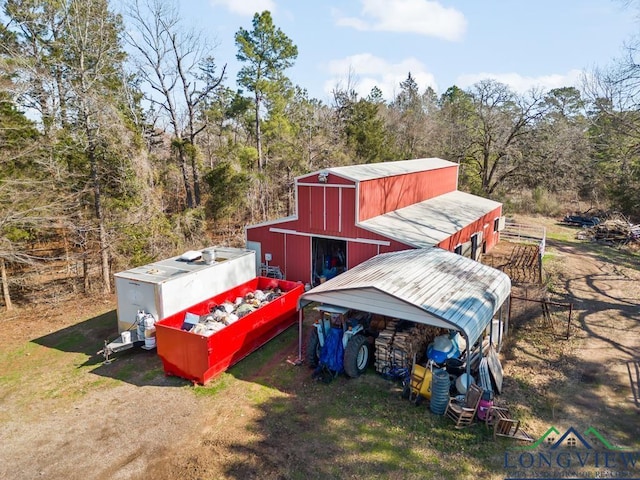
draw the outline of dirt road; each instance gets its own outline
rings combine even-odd
[[[640,276],[637,263],[624,256],[594,248],[588,248],[551,241],[550,246],[555,253],[557,273],[555,289],[566,299],[570,299],[575,307],[573,321],[576,327],[572,331],[578,339],[571,356],[567,359],[570,366],[566,382],[558,392],[558,398],[567,421],[573,418],[589,419],[606,426],[621,446],[640,446],[640,396],[638,388],[640,369]]]

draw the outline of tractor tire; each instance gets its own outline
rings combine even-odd
[[[344,355],[344,371],[348,377],[355,378],[361,375],[366,369],[369,363],[370,353],[370,346],[367,338],[363,335],[359,334],[352,337],[347,344]]]
[[[317,329],[313,327],[308,338],[306,349],[306,361],[309,368],[315,368],[319,365],[320,357],[320,353],[321,347]]]

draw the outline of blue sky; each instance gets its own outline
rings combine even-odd
[[[270,10],[275,24],[297,45],[299,53],[295,66],[286,72],[293,82],[308,90],[311,96],[328,102],[335,86],[346,86],[350,71],[358,92],[366,96],[376,84],[389,99],[410,71],[422,89],[429,85],[441,93],[454,84],[464,89],[481,79],[492,78],[507,84],[521,93],[537,85],[546,89],[578,84],[581,71],[610,65],[614,58],[622,56],[624,43],[640,32],[640,21],[635,10],[625,7],[621,0],[455,0],[179,0],[180,12],[187,27],[202,31],[216,46],[213,52],[219,63],[228,65],[228,86],[235,87],[235,78],[238,68],[234,35],[241,26],[250,30],[253,13]]]

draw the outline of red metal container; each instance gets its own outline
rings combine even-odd
[[[257,277],[253,279],[168,317],[156,323],[157,351],[163,363],[165,374],[177,376],[203,384],[233,365],[260,347],[297,321],[298,299],[304,291],[304,285],[300,283],[264,277]],[[210,336],[202,335],[182,330],[182,326],[187,312],[199,315],[204,315],[210,312],[213,306],[220,305],[226,301],[234,302],[237,298],[258,290],[269,290],[277,287],[282,291],[282,295],[265,305],[239,319]]]

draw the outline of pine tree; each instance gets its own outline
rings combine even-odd
[[[277,96],[286,91],[290,83],[284,72],[287,68],[291,67],[298,54],[298,49],[293,43],[280,29],[275,27],[269,11],[264,11],[260,14],[256,13],[253,18],[253,29],[249,31],[243,28],[239,29],[235,36],[236,44],[238,48],[237,59],[244,64],[238,73],[237,78],[238,83],[254,94],[256,148],[258,152],[258,166],[261,171],[264,167],[264,161],[261,127],[261,111],[265,101],[271,97],[271,101],[275,102]]]

